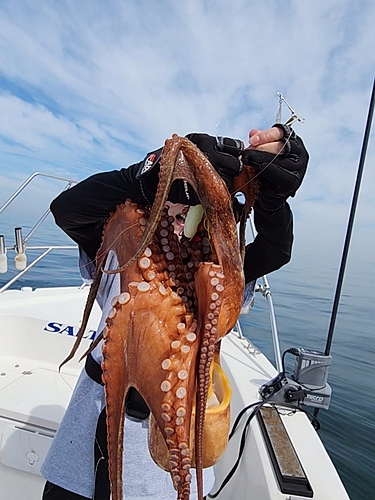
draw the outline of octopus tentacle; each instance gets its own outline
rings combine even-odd
[[[221,271],[221,266],[213,264],[206,263],[202,265],[197,274],[197,280],[200,286],[196,291],[199,308],[199,313],[202,318],[202,324],[201,328],[203,332],[201,345],[199,355],[199,359],[197,379],[197,389],[195,431],[195,457],[197,473],[198,497],[203,496],[203,482],[202,478],[203,460],[203,443],[205,414],[208,396],[211,364],[214,358],[215,348],[215,344],[217,340],[217,331],[218,319],[222,303],[224,275]]]
[[[150,242],[155,232],[162,211],[168,196],[170,188],[175,177],[175,172],[173,167],[176,163],[176,159],[180,149],[180,145],[178,141],[170,141],[170,146],[163,149],[160,166],[159,182],[154,202],[152,206],[150,216],[147,224],[145,228],[145,233],[138,247],[132,256],[116,270],[112,271],[105,271],[109,274],[120,272],[124,270],[135,261],[139,257]]]
[[[244,261],[245,251],[245,242],[246,240],[245,235],[246,223],[250,214],[260,188],[260,184],[257,178],[257,174],[255,168],[254,168],[244,164],[241,174],[234,179],[234,193],[243,193],[245,197],[245,205],[240,218],[240,232],[239,230],[240,252],[242,261]]]
[[[94,280],[92,284],[87,298],[82,320],[80,328],[78,332],[77,337],[73,346],[69,354],[63,361],[59,366],[59,372],[64,365],[73,358],[81,342],[87,326],[88,322],[100,284],[102,274],[101,271],[101,267],[104,266],[107,257],[107,253],[104,253],[98,261],[96,268]],[[81,359],[91,351],[89,349],[81,358]]]
[[[104,329],[103,331],[99,333],[99,334],[95,339],[90,345],[90,346],[83,354],[79,359],[79,363],[81,361],[93,351],[99,344],[103,339],[104,337]]]

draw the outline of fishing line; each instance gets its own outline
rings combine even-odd
[[[75,396],[74,403],[72,403],[73,399],[70,400],[68,409],[70,410],[74,408],[79,405],[87,399],[92,397],[92,393],[89,391],[85,393],[81,398],[77,399],[77,396]],[[70,386],[69,384],[64,378],[63,373],[62,375],[60,371],[59,374],[62,379],[69,387],[72,391],[74,390],[74,386]],[[77,384],[78,386],[78,381]]]
[[[306,409],[300,406],[297,409],[294,405],[290,405],[286,402],[283,402],[281,407],[276,406],[275,404],[271,404],[272,407],[276,410],[279,415],[285,415],[284,411],[288,410],[287,416],[292,415],[300,411],[306,415],[309,419],[315,430],[319,430],[321,426],[320,421],[310,412]]]
[[[64,373],[63,375],[61,372],[60,370],[58,373],[60,377],[68,387],[72,390],[73,390],[74,386],[70,384],[69,383],[64,377]]]
[[[126,228],[119,233],[111,244],[110,244],[108,248],[104,250],[101,254],[98,254],[95,260],[89,260],[86,264],[79,266],[79,269],[83,269],[87,267],[92,264],[95,266],[96,264],[96,259],[97,259],[103,256],[108,253],[119,238],[127,231],[134,227],[139,223],[137,222],[127,228]]]

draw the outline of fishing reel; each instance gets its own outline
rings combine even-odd
[[[300,348],[290,348],[284,352],[282,357],[283,371],[277,375],[274,379],[261,386],[259,391],[262,398],[265,402],[276,404],[286,404],[289,406],[301,407],[302,405],[317,408],[328,409],[330,404],[332,390],[330,386],[327,382],[329,368],[333,357],[322,352]],[[285,374],[284,357],[288,352],[296,357],[293,374]]]

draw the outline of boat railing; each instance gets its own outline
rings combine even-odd
[[[16,270],[20,271],[0,289],[0,293],[2,293],[18,280],[50,253],[54,250],[77,250],[77,245],[66,245],[32,246],[28,243],[32,237],[49,215],[50,209],[48,208],[43,214],[25,237],[23,236],[21,227],[15,227],[15,244],[11,246],[6,246],[4,235],[0,235],[0,273],[5,273],[7,270],[7,253],[12,251],[16,254],[14,259]],[[0,215],[4,212],[35,178],[39,177],[43,177],[65,182],[66,184],[62,191],[65,191],[78,182],[72,179],[67,178],[51,174],[40,172],[35,172],[27,178],[11,196],[0,208]],[[27,265],[26,250],[34,250],[43,252]]]
[[[260,278],[261,283],[257,283],[255,289],[255,293],[261,293],[267,301],[269,313],[271,332],[273,344],[275,362],[278,372],[282,372],[282,360],[280,348],[278,331],[277,326],[275,313],[272,295],[270,286],[266,275]],[[238,320],[234,329],[234,333],[241,339],[247,340],[243,334],[241,325],[239,320]],[[253,239],[256,235],[256,231],[255,226],[253,219],[249,216],[250,227]],[[253,352],[258,351],[254,347]]]
[[[19,272],[13,278],[0,288],[1,294],[50,253],[54,250],[74,250],[78,247],[74,245],[40,246],[31,246],[27,243],[46,219],[50,212],[49,207],[25,237],[22,234],[22,227],[15,228],[15,245],[7,247],[5,245],[4,235],[0,235],[0,272],[6,272],[7,268],[7,251],[15,251],[15,264],[16,268]],[[263,276],[254,291],[260,293],[267,299],[276,367],[278,371],[282,371],[282,364],[277,326],[271,291],[267,276]],[[66,182],[63,192],[79,181],[42,172],[35,172],[27,178],[8,200],[0,207],[0,216],[5,210],[34,179],[40,176]],[[27,265],[26,250],[41,250],[43,252],[31,262]],[[240,323],[239,320],[234,330],[236,335],[245,340]],[[253,219],[249,218],[252,235],[255,237],[256,232]]]

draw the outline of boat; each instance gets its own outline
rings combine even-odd
[[[308,498],[319,500],[345,500],[350,498],[316,430],[316,418],[309,418],[311,408],[329,408],[330,389],[327,379],[330,357],[320,352],[294,347],[281,355],[271,290],[266,276],[257,283],[255,294],[268,303],[270,320],[270,338],[273,342],[275,365],[243,334],[240,323],[223,339],[221,351],[222,366],[228,377],[232,388],[231,412],[232,426],[231,437],[224,455],[215,466],[215,484],[208,498],[219,499],[294,500]],[[45,482],[40,473],[40,469],[69,401],[83,363],[77,361],[90,344],[100,317],[99,306],[94,307],[79,354],[59,371],[58,367],[71,348],[78,331],[89,289],[88,285],[43,287],[35,281],[32,287],[16,287],[17,281],[53,251],[71,251],[75,246],[31,246],[31,239],[48,216],[48,208],[25,238],[20,227],[15,228],[15,244],[7,246],[4,238],[0,236],[0,270],[5,274],[9,257],[14,258],[18,274],[0,287],[0,339],[2,347],[0,354],[0,488],[0,500],[24,500],[25,494],[31,500],[40,498]],[[31,182],[40,177],[47,177],[66,182],[64,190],[75,184],[73,180],[37,172],[28,178],[0,209],[0,216]],[[286,355],[295,357],[295,368],[292,374],[285,373],[284,360]],[[29,250],[36,250],[41,252],[32,262],[26,263]]]

